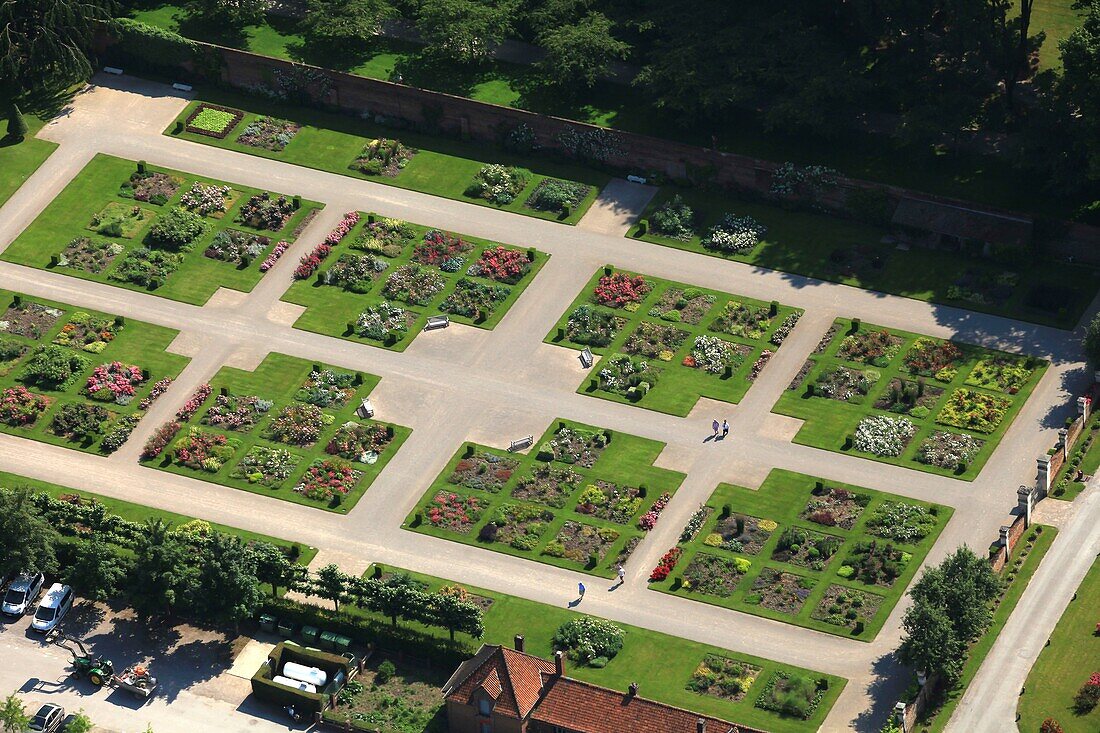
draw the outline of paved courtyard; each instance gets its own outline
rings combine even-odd
[[[926,561],[934,563],[964,542],[981,550],[994,538],[1021,485],[1034,481],[1035,458],[1052,444],[1066,414],[1058,407],[1088,382],[1075,333],[809,279],[624,239],[627,223],[596,209],[597,223],[571,227],[161,136],[189,99],[164,86],[128,78],[99,79],[41,133],[61,146],[0,211],[0,252],[14,239],[97,152],[261,188],[286,191],[327,205],[273,270],[247,295],[222,290],[202,308],[41,270],[0,262],[0,287],[178,329],[182,333],[170,349],[193,357],[188,367],[150,411],[124,448],[107,458],[0,434],[0,469],[318,546],[318,564],[336,559],[351,573],[377,561],[560,606],[568,602],[582,578],[591,588],[580,610],[620,621],[845,677],[850,681],[822,729],[876,730],[908,681],[890,654],[898,642],[905,601],[896,606],[875,641],[864,643],[646,590],[648,572],[677,538],[688,517],[721,481],[756,487],[773,466],[951,506],[956,511]],[[1044,357],[1053,362],[978,478],[967,482],[794,444],[790,439],[799,422],[769,412],[835,317],[855,317],[884,326]],[[510,439],[541,434],[557,416],[667,443],[656,465],[688,474],[665,513],[628,562],[626,587],[609,595],[606,580],[402,530],[400,524],[464,440],[506,448]],[[226,364],[251,369],[272,351],[382,376],[372,396],[379,418],[411,427],[411,436],[352,512],[342,516],[143,467],[136,460],[144,440],[197,387]],[[703,401],[686,419],[576,394],[586,375],[573,352],[541,341],[595,271],[606,262],[658,277],[804,308],[807,313],[738,406]],[[403,354],[292,329],[299,307],[280,302],[299,257],[320,242],[345,211],[369,211],[549,253],[552,258],[493,331],[453,325],[448,330],[423,334]],[[1058,519],[1060,526],[1097,526],[1100,504],[1094,487]],[[1055,596],[1065,588],[1060,574],[1089,559],[1068,550],[1061,568],[1048,561],[1035,577]],[[703,443],[713,418],[730,420],[731,436],[721,443]],[[964,730],[1004,730],[1015,701],[998,726],[979,721]],[[1052,552],[1074,540],[1065,531]]]

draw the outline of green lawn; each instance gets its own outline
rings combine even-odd
[[[1059,43],[1081,24],[1081,17],[1077,11],[1073,9],[1074,0],[1038,0],[1033,8],[1029,32],[1033,35],[1041,30],[1047,35],[1040,50],[1040,68],[1060,70],[1062,65]],[[1015,9],[1018,13],[1018,2]]]
[[[1100,442],[1097,438],[1100,427],[1100,414],[1094,413],[1090,418],[1088,425],[1069,454],[1069,460],[1065,462],[1052,482],[1050,496],[1057,499],[1071,501],[1084,490],[1086,485],[1084,480],[1074,480],[1078,470],[1083,474],[1082,478],[1093,475],[1100,469]]]
[[[773,408],[773,412],[805,420],[794,442],[966,480],[974,480],[1049,365],[1048,362],[954,342],[946,342],[902,331],[838,319]],[[890,443],[874,442],[885,426],[870,427],[877,421],[893,421],[899,425],[910,424],[908,439]],[[859,425],[873,440],[862,442]]]
[[[619,624],[627,631],[622,651],[602,669],[572,665],[566,667],[569,676],[624,692],[631,682],[638,682],[641,696],[676,706],[777,733],[798,733],[818,730],[846,683],[844,679],[728,650],[627,625]],[[461,641],[512,646],[515,634],[524,634],[526,652],[552,659],[552,637],[557,627],[579,614],[573,611],[469,586],[468,592],[492,603],[484,613],[485,635],[478,641],[459,633]],[[806,720],[781,715],[753,706],[764,687],[777,671],[828,680],[828,687],[814,713]],[[742,700],[734,701],[691,691],[686,686],[707,654],[752,664],[760,670]],[[434,577],[412,574],[435,590],[452,582]],[[409,625],[424,633],[445,638],[447,632],[414,624]],[[385,623],[388,619],[353,607],[350,612]],[[390,572],[398,569],[386,567],[379,570]]]
[[[488,102],[587,122],[621,130],[667,138],[768,160],[828,165],[852,176],[1049,216],[1066,217],[1081,203],[1052,193],[1039,192],[1004,159],[968,154],[945,155],[929,147],[913,146],[856,131],[838,130],[827,140],[802,134],[778,132],[766,126],[758,114],[751,111],[737,111],[737,125],[708,119],[692,123],[676,112],[655,108],[646,88],[603,82],[574,98],[546,85],[531,67],[493,62],[475,68],[431,63],[416,45],[379,38],[361,48],[329,45],[317,49],[306,45],[299,31],[297,21],[271,16],[263,24],[246,28],[242,36],[227,36],[222,28],[207,28],[188,20],[177,5],[152,1],[130,15],[134,18],[193,37],[280,58],[305,62],[375,78],[390,79],[396,70],[407,84]],[[1036,15],[1047,29],[1054,25],[1039,10]],[[1050,0],[1061,8],[1069,0]]]
[[[27,136],[20,142],[16,143],[9,139],[0,139],[0,207],[4,204],[50,155],[57,147],[56,143],[38,139],[34,137],[44,124],[41,120],[32,115],[24,115],[28,128]]]
[[[639,237],[641,224],[633,226],[627,236],[671,247],[726,258],[766,268],[844,284],[1064,328],[1073,328],[1097,290],[1094,269],[1043,259],[1034,261],[1028,253],[1000,253],[993,257],[916,247],[903,251],[879,241],[888,233],[885,228],[817,213],[787,210],[779,206],[740,199],[730,193],[664,187],[647,207],[642,218],[650,222],[648,231]],[[768,229],[761,242],[750,251],[730,256],[704,248],[699,240],[728,213],[752,217]],[[684,240],[661,235],[653,229],[653,213],[678,194],[695,213],[693,236]]]
[[[964,693],[988,654],[1043,558],[1053,542],[1057,533],[1056,528],[1034,525],[1025,542],[1018,544],[1012,563],[1001,572],[1005,584],[1004,593],[994,607],[992,623],[984,635],[972,645],[959,682],[956,687],[944,694],[941,705],[932,707],[919,722],[922,731],[937,733],[944,730]],[[1037,729],[1020,728],[1026,733],[1037,733]]]
[[[164,351],[177,334],[175,330],[49,301],[32,299],[0,289],[0,408],[0,432],[94,453],[108,453],[122,444],[104,446],[104,438],[117,430],[126,436],[143,416],[142,401],[148,398],[156,381],[176,378],[190,359]],[[69,355],[69,379],[60,384],[45,384],[28,378],[25,370],[39,349],[48,348]],[[88,388],[93,371],[116,362],[145,370],[141,380],[126,374],[124,392],[90,394]],[[17,404],[26,405],[26,410],[15,409]],[[79,414],[80,422],[68,422]],[[21,393],[26,388],[33,397]],[[56,422],[64,414],[63,423]]]
[[[453,140],[385,127],[366,120],[331,114],[236,94],[204,89],[205,100],[190,103],[165,133],[183,139],[353,177],[573,225],[582,217],[610,177],[582,166],[556,162],[544,158],[518,156],[484,144]],[[499,205],[465,193],[480,169],[490,163],[519,167],[528,175],[526,184],[510,203]],[[393,175],[368,175],[350,166],[374,139],[398,139],[402,144],[418,151]],[[587,187],[587,192],[568,215],[535,209],[527,205],[528,198],[538,185],[548,178],[576,181]],[[244,118],[221,139],[187,131],[183,123],[203,103],[214,103],[245,111]],[[241,143],[238,138],[248,125],[264,115],[284,119],[301,126],[284,149],[274,150]]]
[[[380,380],[376,376],[345,371],[273,353],[252,372],[224,366],[210,382],[211,393],[184,423],[176,439],[160,457],[146,461],[146,465],[239,489],[340,513],[350,511],[410,434],[409,428],[371,420],[358,421],[355,411]],[[314,468],[323,469],[317,476],[310,476]]]
[[[583,384],[577,392],[686,417],[701,397],[733,403],[739,402],[802,313],[800,309],[757,301],[745,297],[606,268],[596,273],[545,338],[545,342],[579,349],[589,346],[594,354],[602,356],[592,368],[593,376],[608,368],[613,378],[594,376]],[[610,301],[603,289],[641,277],[645,284],[631,289],[629,296]],[[629,375],[622,371],[640,366],[639,361],[646,361],[647,368]]]
[[[403,525],[410,530],[605,577],[614,577],[618,563],[624,564],[645,534],[639,519],[667,494],[671,497],[683,480],[683,474],[652,466],[665,444],[643,438],[564,421],[556,421],[525,456],[469,443],[463,446],[434,481]]]
[[[148,166],[147,172],[156,175],[170,193],[162,204],[136,200],[134,190],[123,188],[138,168],[135,162],[99,154],[80,172],[3,254],[4,260],[131,289],[138,290],[189,303],[202,305],[220,287],[249,292],[262,277],[259,264],[280,240],[293,240],[311,213],[322,205],[305,201],[275,230],[255,228],[240,221],[240,214],[252,197],[264,193],[260,190],[206,179],[171,170]],[[204,216],[205,230],[194,242],[174,271],[167,271],[159,288],[139,281],[155,277],[155,269],[147,264],[122,274],[127,258],[145,252],[173,256],[146,243],[146,235],[156,219],[168,215],[196,181],[206,184],[231,186],[224,212]],[[219,260],[206,255],[217,234],[231,230],[258,248],[248,260]],[[124,218],[121,236],[91,228],[94,218],[113,211]]]
[[[1082,582],[1051,636],[1049,645],[1042,649],[1028,677],[1025,687],[1026,691],[1019,701],[1019,729],[1024,733],[1035,733],[1046,718],[1055,718],[1066,733],[1093,733],[1100,728],[1100,706],[1084,716],[1073,710],[1073,697],[1092,673],[1100,671],[1100,635],[1097,631],[1097,611],[1100,607],[1100,561],[1096,561]]]
[[[359,221],[335,247],[316,276],[297,281],[284,295],[283,300],[307,307],[295,324],[295,328],[402,351],[420,334],[430,315],[446,314],[456,322],[488,329],[497,325],[548,259],[548,255],[533,249],[526,251],[503,247],[497,243],[447,232],[439,239],[439,230],[362,213]],[[379,307],[402,309],[373,331],[357,327],[365,310]],[[419,264],[415,277],[426,286],[412,291],[397,289],[403,277]],[[515,259],[517,270],[488,269],[497,254]],[[369,271],[359,280],[343,274],[352,266]]]
[[[0,486],[7,487],[27,486],[38,492],[46,493],[55,498],[64,495],[74,495],[93,500],[103,505],[109,513],[129,522],[143,522],[149,519],[159,519],[178,527],[197,519],[190,516],[146,506],[89,492],[0,471]],[[212,528],[218,531],[240,537],[244,542],[257,541],[264,541],[286,549],[298,548],[298,562],[307,566],[318,552],[316,548],[213,522],[208,522]]]
[[[825,632],[872,641],[952,514],[951,509],[850,485],[823,482],[812,477],[774,468],[758,491],[722,483],[685,529],[679,546],[683,552],[668,579],[650,584],[654,589]],[[906,522],[896,517],[899,503],[915,516]],[[861,543],[869,550],[853,560],[853,550]],[[793,587],[781,596],[776,592],[785,582]],[[772,570],[785,574],[772,577]]]

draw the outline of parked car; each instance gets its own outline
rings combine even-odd
[[[31,721],[27,730],[37,733],[57,733],[62,730],[62,724],[66,717],[65,709],[57,704],[47,703],[40,708]]]
[[[46,577],[41,573],[24,573],[16,577],[9,587],[4,597],[0,612],[9,616],[21,616],[28,611],[41,593]]]
[[[70,586],[55,582],[50,588],[36,610],[31,625],[32,629],[43,633],[51,631],[56,628],[64,617],[70,610],[74,600],[74,595]]]

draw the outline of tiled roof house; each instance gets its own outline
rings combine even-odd
[[[446,704],[450,733],[763,733],[756,730],[639,697],[636,684],[624,693],[566,677],[563,655],[558,652],[553,663],[523,652],[523,636],[516,636],[516,649],[484,644],[476,655],[459,666],[443,688]]]

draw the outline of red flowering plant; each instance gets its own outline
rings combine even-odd
[[[176,463],[192,469],[215,473],[227,462],[231,459],[236,449],[239,445],[239,441],[233,440],[222,434],[206,431],[192,426],[186,435],[176,441],[173,445]]]
[[[437,266],[444,262],[467,252],[472,249],[472,245],[456,235],[450,234],[433,228],[425,234],[422,242],[416,245],[413,251],[413,259],[423,264]]]
[[[468,534],[483,512],[484,508],[479,499],[473,496],[467,496],[447,491],[439,491],[432,500],[425,508],[425,514],[428,522],[434,526],[462,534]]]
[[[526,253],[521,251],[501,246],[494,246],[484,250],[469,274],[483,277],[510,284],[515,284],[524,277],[529,270],[531,263]]]
[[[638,527],[646,531],[652,530],[657,522],[660,514],[667,505],[671,498],[671,494],[666,492],[661,495],[653,504],[649,510],[638,519]]]
[[[187,421],[194,415],[210,395],[212,391],[211,386],[207,383],[201,384],[183,406],[176,413],[177,419],[181,421]]]
[[[27,426],[31,425],[37,420],[38,416],[46,410],[49,405],[48,399],[41,395],[28,391],[25,387],[17,386],[12,388],[4,389],[0,396],[0,422],[14,427]]]
[[[294,273],[294,278],[300,280],[309,278],[318,270],[323,260],[331,254],[333,248],[342,241],[358,222],[361,215],[355,211],[345,213],[340,223],[328,234],[323,242],[317,245],[311,253],[302,257]]]
[[[682,554],[682,550],[678,547],[674,547],[664,554],[658,564],[653,570],[649,578],[650,582],[659,582],[664,580],[669,576],[676,566]]]
[[[181,423],[173,421],[160,425],[148,439],[143,448],[141,456],[142,460],[149,460],[159,456],[177,434],[182,427]]]
[[[145,381],[145,377],[141,368],[137,366],[124,364],[118,360],[110,363],[97,366],[87,380],[85,387],[85,392],[90,398],[100,401],[112,401],[118,404],[124,405],[129,403],[135,395],[135,388]]]
[[[352,490],[362,477],[362,472],[355,469],[345,461],[333,458],[326,458],[312,462],[293,490],[310,499],[320,501],[327,501],[337,496],[344,496]]]
[[[641,276],[633,276],[623,273],[617,272],[600,278],[593,291],[594,299],[598,304],[614,308],[620,308],[632,303],[639,303],[649,292],[652,286]]]

